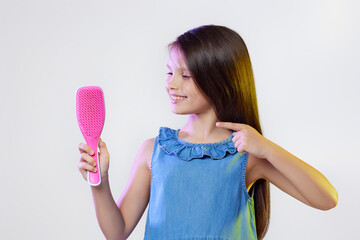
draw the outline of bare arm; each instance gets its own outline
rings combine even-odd
[[[149,202],[150,190],[151,172],[149,167],[153,149],[154,143],[154,137],[144,142],[134,162],[130,178],[126,188],[118,200],[117,205],[121,212],[124,218],[126,223],[125,230],[125,236],[128,237],[136,226],[143,214]]]
[[[251,158],[257,161],[250,161],[253,167],[247,166],[247,170],[250,176],[247,177],[247,188],[252,181],[263,178],[268,180],[285,192],[312,207],[323,210],[329,210],[337,205],[338,197],[337,191],[321,173],[311,166],[261,135],[257,130],[250,126],[245,124],[226,122],[218,122],[215,126],[235,130],[233,141],[238,151],[243,153],[248,152],[252,155],[255,155]]]
[[[272,142],[270,142],[271,144],[265,158],[267,159],[268,163],[264,162],[262,169],[262,175],[271,182],[284,191],[312,207],[323,210],[329,210],[337,205],[338,198],[338,194],[336,190],[325,177],[324,175],[314,168],[300,159],[288,152],[284,149]]]
[[[125,221],[122,214],[117,207],[113,197],[110,190],[108,178],[102,179],[101,185],[96,187],[91,187],[91,188],[97,219],[100,227],[107,240],[108,239],[125,239]]]
[[[245,179],[248,192],[254,182],[259,179],[265,179],[269,181],[281,190],[307,205],[312,206],[302,195],[290,181],[278,170],[268,161],[266,159],[262,159],[258,158],[252,154],[249,155],[248,163],[246,169],[246,179]]]
[[[117,205],[111,193],[107,172],[108,167],[109,155],[105,145],[101,140],[100,145],[100,158],[102,181],[100,185],[95,187],[91,187],[92,194],[97,218],[99,225],[107,240],[108,239],[126,239],[131,233],[137,224],[143,213],[148,203],[150,188],[150,172],[148,166],[151,158],[154,139],[149,139],[143,143],[134,161],[130,178],[126,188],[122,194]],[[83,154],[82,156],[83,161],[80,161],[79,168],[82,173],[92,169],[91,164],[93,160],[89,155]],[[85,144],[81,146],[83,152],[90,151]]]

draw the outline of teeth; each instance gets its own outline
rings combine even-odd
[[[181,100],[187,98],[185,97],[179,97],[171,95],[171,98],[175,100]]]

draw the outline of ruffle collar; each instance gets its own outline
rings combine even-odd
[[[178,132],[180,129],[176,130],[165,127],[160,127],[158,139],[159,141],[159,146],[168,154],[173,153],[181,159],[187,161],[194,159],[198,159],[208,156],[215,160],[222,159],[228,153],[234,154],[237,150],[232,140],[233,136],[232,134],[229,138],[219,142],[213,143],[190,143],[182,140],[178,138]]]

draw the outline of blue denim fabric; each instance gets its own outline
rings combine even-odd
[[[149,205],[144,240],[155,240],[159,239],[174,240],[239,240],[250,240],[257,239],[256,233],[254,199],[247,193],[245,182],[245,172],[248,154],[238,153],[232,141],[232,136],[225,140],[217,143],[196,144],[186,142],[178,138],[178,130],[161,127],[155,141],[151,163],[151,187]]]

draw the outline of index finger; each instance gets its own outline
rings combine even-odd
[[[244,128],[245,126],[245,124],[236,123],[228,122],[217,122],[216,125],[218,127],[225,128],[233,130],[238,131]]]
[[[81,154],[82,153],[84,152],[89,154],[92,155],[94,154],[94,151],[87,145],[83,143],[80,143],[78,147]]]

